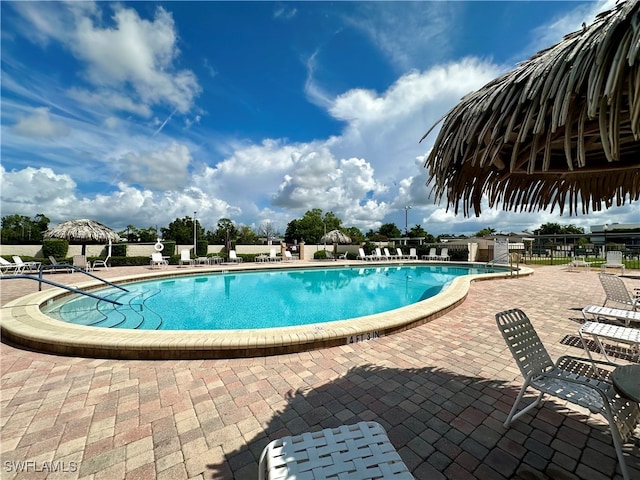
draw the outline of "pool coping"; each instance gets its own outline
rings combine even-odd
[[[365,341],[375,342],[377,338],[424,324],[446,313],[461,303],[467,296],[471,283],[478,281],[532,275],[533,269],[521,265],[519,271],[467,275],[455,278],[447,289],[434,297],[391,311],[344,320],[288,327],[215,331],[205,330],[127,330],[75,325],[51,318],[41,311],[41,307],[70,293],[58,287],[27,295],[7,303],[0,311],[0,332],[4,338],[22,346],[51,353],[96,358],[141,359],[185,359],[230,358],[264,356],[298,352]],[[122,276],[108,280],[119,285],[134,281],[189,275],[265,270],[275,268],[254,264],[246,264],[232,270],[213,270],[193,271],[159,270],[153,273]],[[458,266],[485,266],[484,264],[461,262],[368,262],[295,266],[291,264],[280,264],[277,268],[310,268],[381,267],[415,265]],[[73,285],[77,289],[89,290],[105,286],[100,281],[93,280]],[[495,265],[502,268],[510,265]]]

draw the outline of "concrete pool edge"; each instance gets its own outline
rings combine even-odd
[[[465,299],[472,282],[516,276],[509,272],[468,275],[456,278],[445,291],[429,299],[391,311],[357,318],[302,326],[264,329],[213,331],[195,330],[191,331],[177,330],[171,331],[107,329],[70,324],[50,318],[41,311],[41,306],[66,294],[64,290],[55,288],[25,296],[10,302],[0,310],[0,328],[3,338],[21,346],[50,353],[96,358],[141,359],[192,359],[254,357],[299,352],[364,341],[422,325],[453,309]],[[193,276],[194,272],[158,272],[157,273],[120,277],[110,280],[116,283],[125,283],[137,280],[186,274]],[[77,285],[81,290],[100,287],[99,282],[92,281]],[[442,266],[478,266],[478,264],[448,262]],[[521,266],[518,274],[523,276],[534,273],[530,268]],[[399,263],[385,263],[374,266],[399,266]],[[362,263],[340,266],[343,267],[363,267]]]

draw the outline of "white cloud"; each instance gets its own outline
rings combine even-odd
[[[148,118],[153,114],[150,105],[139,102],[135,97],[125,93],[103,88],[98,88],[91,90],[84,89],[76,87],[71,87],[68,91],[68,95],[70,99],[80,102],[85,108],[92,107],[98,107],[101,109],[118,111],[131,113],[143,117]]]
[[[70,135],[70,128],[62,122],[53,120],[51,116],[48,108],[41,107],[35,108],[30,116],[26,116],[20,117],[18,121],[12,128],[15,133],[22,136],[34,138],[38,138],[53,139]]]
[[[191,161],[191,155],[187,147],[174,142],[162,149],[148,152],[129,152],[122,155],[115,163],[120,179],[128,183],[141,185],[156,190],[180,190],[188,185],[189,179],[188,169]]]
[[[450,30],[455,27],[455,11],[460,7],[454,2],[361,2],[356,5],[355,14],[345,17],[347,23],[365,34],[374,45],[388,58],[390,62],[401,73],[413,68],[421,68],[428,64],[445,58],[450,50],[448,42]]]
[[[347,157],[356,152],[374,167],[378,181],[390,185],[396,185],[395,189],[390,188],[389,194],[397,193],[397,181],[418,175],[420,183],[427,179],[421,163],[416,163],[416,158],[425,154],[433,144],[437,131],[433,132],[422,144],[418,141],[433,124],[463,96],[495,77],[498,71],[495,65],[474,59],[464,59],[460,62],[437,66],[423,72],[412,71],[402,76],[384,92],[380,93],[368,90],[356,89],[348,91],[337,97],[329,111],[335,117],[347,123],[342,135],[334,139],[332,150],[337,157]],[[411,198],[404,199],[401,203],[423,204],[428,195],[427,187],[421,190],[417,188],[411,190]],[[389,203],[397,203],[393,198],[386,198]]]
[[[51,40],[59,40],[84,66],[84,76],[92,88],[75,87],[72,94],[77,98],[89,102],[98,102],[138,114],[149,116],[149,106],[164,105],[185,114],[193,107],[194,99],[202,92],[196,77],[192,71],[175,69],[174,62],[179,54],[175,24],[171,14],[161,7],[157,8],[152,20],[142,19],[134,9],[125,8],[118,4],[113,4],[113,14],[110,26],[102,26],[101,11],[97,5],[89,2],[47,3],[37,3],[24,2],[13,6],[21,15],[22,33],[36,43],[45,45]],[[95,89],[99,92],[100,98],[96,98]]]
[[[26,205],[37,206],[42,209],[56,203],[65,202],[68,195],[70,203],[74,201],[73,193],[77,185],[70,176],[65,174],[56,174],[51,168],[42,168],[38,169],[30,167],[21,170],[8,172],[0,165],[3,210],[16,211],[12,209]]]
[[[280,6],[274,10],[273,17],[277,19],[289,20],[290,19],[296,16],[297,12],[297,8],[285,8],[284,6]]]

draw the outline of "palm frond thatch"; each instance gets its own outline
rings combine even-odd
[[[322,236],[320,241],[324,243],[335,243],[346,244],[351,243],[351,238],[341,231],[336,229],[329,232]]]
[[[567,36],[559,43],[539,53],[513,70],[497,78],[479,90],[468,95],[444,117],[444,123],[426,162],[436,198],[440,200],[446,193],[447,205],[468,215],[471,209],[478,215],[483,194],[487,194],[490,207],[500,202],[505,210],[533,211],[559,207],[561,214],[568,203],[570,214],[576,213],[581,202],[583,214],[623,203],[640,199],[640,0],[630,0],[618,4],[614,9],[599,14],[593,24]]]
[[[117,242],[121,239],[116,232],[108,227],[96,221],[87,219],[79,219],[77,220],[71,220],[61,223],[55,227],[47,230],[44,235],[45,238],[58,238],[65,239],[72,243],[74,242],[81,243],[88,243],[92,242],[97,243]]]

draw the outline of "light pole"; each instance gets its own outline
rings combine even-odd
[[[406,206],[404,207],[405,211],[405,236],[409,237],[408,236],[408,210],[409,210],[413,207],[409,206]]]
[[[604,238],[603,253],[603,257],[606,257],[606,250],[607,238],[608,224],[604,224],[603,227]]]
[[[194,247],[194,255],[197,256],[197,252],[196,248],[197,246],[196,227],[196,211],[194,211],[193,223],[194,225],[193,243]]]

